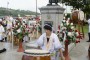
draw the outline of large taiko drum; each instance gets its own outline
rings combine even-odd
[[[74,11],[73,13],[72,11],[72,19],[74,20],[78,20],[78,11]]]
[[[51,60],[50,53],[48,51],[36,49],[27,49],[29,50],[25,50],[23,57],[22,55],[22,60]]]
[[[77,23],[80,19],[80,21],[84,20],[84,12],[82,11],[74,11],[73,13],[72,11],[72,16],[71,17],[74,23]]]

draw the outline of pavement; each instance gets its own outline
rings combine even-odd
[[[85,42],[88,40],[88,36],[86,34],[85,37],[82,41],[81,39],[81,42],[76,44],[77,45],[72,45],[74,46],[70,49],[69,47],[70,51],[69,49],[69,55],[71,59],[72,60],[88,60],[88,49],[90,42]],[[0,53],[0,60],[22,60],[23,52],[17,52],[17,50],[18,46],[14,46],[13,49],[11,43],[5,42],[1,43],[0,41],[0,49],[4,47],[8,50],[7,51],[3,53]],[[25,46],[24,47],[26,50],[26,46],[23,44],[25,44],[27,43],[22,44]]]
[[[0,60],[21,60],[23,53],[21,52],[17,52],[17,48],[19,48],[17,46],[13,47],[13,50],[12,47],[11,43],[1,43],[0,42],[0,47],[5,47],[7,50],[6,52],[0,53]],[[1,45],[2,44],[2,46]]]
[[[69,55],[71,59],[72,60],[89,60],[88,57],[88,50],[90,42],[86,42],[88,39],[88,35],[86,34],[84,39],[81,40],[81,42],[76,44],[76,46],[74,46],[74,47],[70,52],[69,50]]]

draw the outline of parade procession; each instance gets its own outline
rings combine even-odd
[[[90,2],[89,0],[87,1],[79,0],[81,1],[69,0],[48,0],[48,1],[47,5],[39,7],[38,10],[37,9],[38,6],[37,5],[38,3],[39,5],[40,1],[36,0],[36,12],[34,16],[31,12],[29,16],[29,12],[27,9],[27,13],[26,15],[24,10],[16,10],[12,13],[13,12],[9,12],[14,9],[9,8],[11,9],[9,11],[8,5],[9,7],[9,1],[7,4],[6,12],[3,11],[3,8],[1,13],[1,8],[0,11],[0,60],[90,60],[90,20]],[[3,14],[7,13],[7,15],[2,15],[3,12]],[[14,12],[15,12],[16,15],[13,15]],[[23,11],[24,11],[24,15],[23,16]],[[70,7],[70,11],[69,13],[69,9]],[[39,9],[40,12],[38,12]],[[22,6],[24,7],[23,4]],[[24,2],[23,0],[22,2]],[[27,8],[26,6],[25,8]],[[14,2],[15,4],[15,1]],[[63,6],[64,5],[66,6]],[[16,12],[17,11],[19,12]]]

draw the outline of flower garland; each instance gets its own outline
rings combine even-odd
[[[69,44],[72,43],[79,43],[81,41],[79,39],[83,38],[82,37],[81,35],[80,37],[80,32],[77,30],[76,29],[73,23],[71,21],[70,23],[70,18],[69,18],[65,20],[62,20],[62,22],[60,26],[61,26],[61,30],[57,32],[59,33],[57,34],[61,34],[59,35],[58,35],[60,39],[60,41],[64,41],[64,42]]]

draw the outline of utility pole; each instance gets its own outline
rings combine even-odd
[[[36,1],[36,19],[37,17],[37,0]]]
[[[7,2],[7,9],[6,7],[7,11],[7,16],[8,14],[8,8],[9,2]]]

